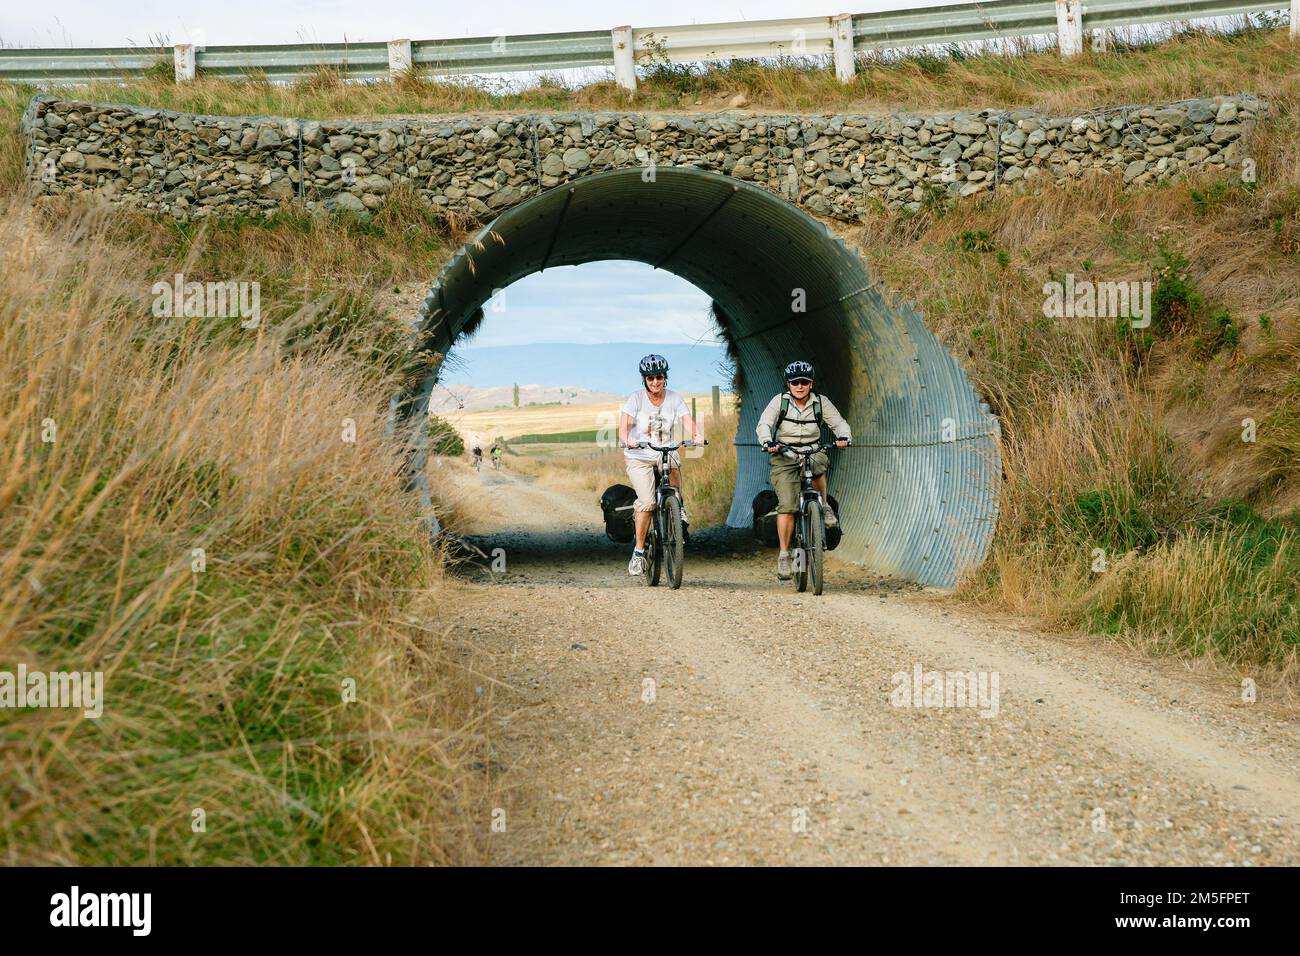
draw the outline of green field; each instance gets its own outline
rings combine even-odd
[[[529,434],[509,439],[507,443],[511,445],[526,444],[595,443],[602,430],[592,429],[578,431],[555,433]]]

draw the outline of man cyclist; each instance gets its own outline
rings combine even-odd
[[[472,452],[475,470],[478,470],[481,465],[483,456],[482,448],[479,444],[475,443],[472,448]]]
[[[704,439],[682,396],[666,387],[669,365],[665,357],[652,353],[641,359],[639,365],[644,388],[630,395],[620,411],[619,438],[625,449],[625,463],[630,481],[637,494],[634,506],[635,546],[627,572],[634,576],[643,574],[646,566],[644,547],[656,501],[656,467],[660,460],[660,453],[636,447],[641,440],[660,446],[670,444],[675,423],[681,418],[684,431],[690,431],[696,444],[702,443]],[[680,456],[675,452],[670,455],[670,483],[680,489]],[[688,522],[684,503],[680,514],[684,525]]]
[[[493,444],[490,450],[493,462],[494,469],[499,470],[502,460],[504,449],[500,439],[498,439]]]
[[[814,367],[806,361],[796,360],[785,366],[785,377],[788,390],[774,397],[761,415],[756,431],[760,445],[772,455],[770,481],[778,497],[777,526],[780,549],[777,561],[777,577],[787,581],[792,575],[789,547],[793,534],[795,514],[798,510],[802,476],[799,463],[781,454],[780,443],[809,444],[820,442],[823,422],[830,427],[837,447],[844,447],[852,441],[849,425],[828,398],[813,393]],[[829,465],[827,453],[823,450],[811,458],[815,487],[827,504],[824,513],[825,527],[835,527],[838,523],[827,496],[826,475]]]

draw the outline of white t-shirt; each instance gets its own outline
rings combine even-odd
[[[677,421],[689,413],[689,408],[679,393],[666,389],[662,404],[656,407],[650,400],[646,391],[642,389],[630,395],[621,410],[632,418],[627,437],[633,442],[645,440],[660,446],[674,443],[673,430]],[[648,449],[630,449],[625,447],[624,451],[626,458],[647,461],[658,461],[661,454]]]

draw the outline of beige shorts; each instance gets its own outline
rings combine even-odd
[[[778,498],[777,513],[796,514],[799,509],[799,497],[802,479],[801,464],[782,455],[774,455],[771,460],[771,471],[770,480]],[[821,475],[827,471],[829,464],[827,453],[823,451],[812,456],[811,463],[814,476]]]
[[[625,463],[630,482],[637,495],[633,511],[642,512],[652,512],[655,506],[657,478],[656,472],[659,460],[648,461],[626,458]],[[674,453],[669,457],[672,467],[680,467],[680,458]]]

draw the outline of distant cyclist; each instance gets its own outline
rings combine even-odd
[[[671,444],[675,423],[679,418],[697,444],[704,440],[681,395],[666,388],[669,365],[665,357],[651,353],[640,360],[639,368],[644,387],[629,396],[621,410],[618,436],[625,449],[625,462],[629,479],[637,495],[634,506],[635,546],[627,572],[635,577],[645,572],[645,543],[656,501],[656,467],[661,455],[649,449],[638,449],[637,444],[642,441],[661,446]],[[670,482],[680,490],[680,456],[674,451],[670,457]],[[688,523],[684,504],[681,511],[683,525]]]
[[[493,445],[490,451],[492,457],[494,470],[499,470],[501,466],[504,448],[500,440],[497,440]]]
[[[472,448],[472,452],[475,470],[479,470],[483,459],[483,452],[481,447],[476,443]]]
[[[811,444],[820,442],[823,422],[830,427],[837,447],[844,447],[851,442],[850,426],[827,397],[813,393],[814,368],[809,362],[796,360],[785,367],[785,377],[788,390],[774,397],[761,415],[756,431],[759,442],[772,456],[770,481],[778,497],[777,528],[780,547],[777,563],[777,577],[785,581],[792,575],[789,550],[794,528],[794,515],[798,511],[801,479],[798,463],[780,454],[780,444]],[[839,523],[827,499],[826,475],[829,465],[828,454],[819,451],[812,459],[814,486],[827,503],[824,513],[825,527],[834,527]]]

